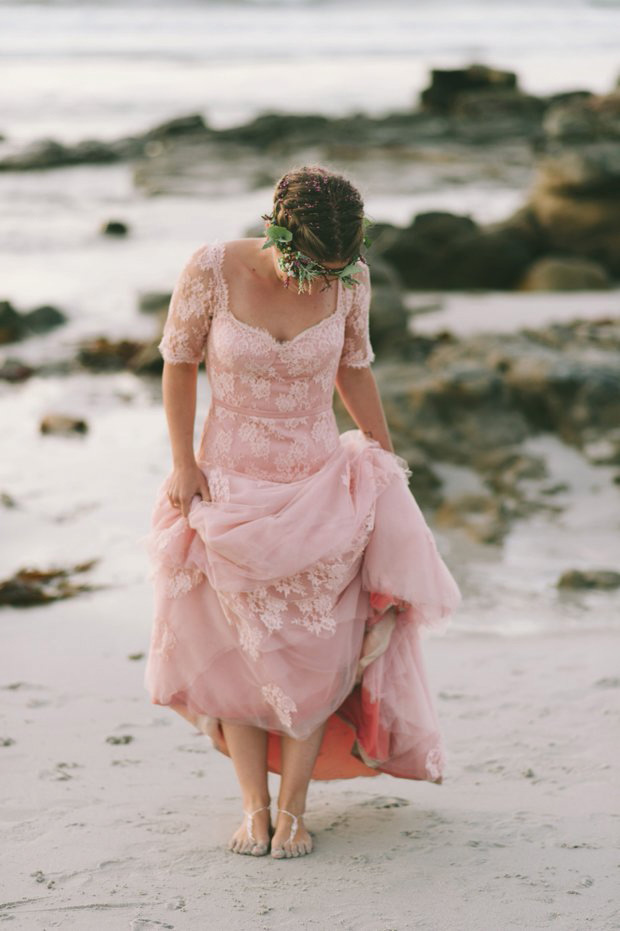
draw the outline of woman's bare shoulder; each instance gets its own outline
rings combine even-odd
[[[229,273],[232,271],[236,272],[249,271],[255,268],[258,255],[262,247],[263,239],[258,237],[251,238],[248,237],[228,240],[224,242],[225,250],[225,264]]]
[[[257,248],[261,242],[261,238],[257,237],[251,238],[247,237],[228,240],[225,241],[225,246],[226,252],[233,260],[242,261],[246,261],[250,258],[256,255]]]

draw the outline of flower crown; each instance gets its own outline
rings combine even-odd
[[[294,247],[292,243],[293,233],[286,227],[274,224],[273,219],[273,214],[263,214],[262,218],[270,223],[265,232],[267,240],[261,249],[276,247],[281,254],[277,258],[278,265],[286,276],[285,286],[288,287],[288,277],[298,279],[298,293],[302,293],[307,285],[310,293],[312,280],[319,277],[338,277],[346,288],[353,288],[361,282],[353,274],[359,270],[359,262],[367,264],[366,259],[359,252],[343,269],[331,269],[314,260]],[[365,216],[362,221],[365,229],[372,223]],[[363,246],[370,246],[370,241],[365,233],[363,239]],[[326,287],[330,283],[326,281]]]

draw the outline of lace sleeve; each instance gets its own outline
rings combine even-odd
[[[169,363],[199,363],[204,356],[213,307],[214,285],[212,264],[209,260],[208,244],[202,244],[189,258],[182,269],[171,297],[161,340],[158,345],[158,350],[165,361]]]
[[[356,272],[356,277],[360,278],[360,283],[351,291],[350,304],[346,317],[343,349],[341,355],[339,364],[359,368],[369,366],[376,358],[370,341],[369,330],[369,317],[371,293],[370,275],[368,265],[362,264],[360,272]]]

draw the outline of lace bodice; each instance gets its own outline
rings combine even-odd
[[[277,481],[288,481],[308,475],[322,464],[338,443],[339,434],[332,407],[334,385],[339,366],[368,367],[375,358],[369,336],[370,277],[367,266],[360,265],[361,284],[349,290],[339,282],[335,312],[286,341],[277,340],[268,329],[243,322],[230,309],[227,283],[223,270],[226,242],[217,241],[201,245],[189,258],[175,286],[158,349],[167,363],[198,363],[205,358],[212,399],[200,442],[199,456],[203,461]]]

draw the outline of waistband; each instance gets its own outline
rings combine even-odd
[[[316,415],[328,411],[333,411],[333,401],[319,408],[307,408],[297,411],[276,411],[272,410],[266,411],[256,408],[250,409],[236,406],[217,398],[211,397],[211,405],[218,405],[248,417],[254,417],[264,419],[276,418],[295,419],[301,417]]]

